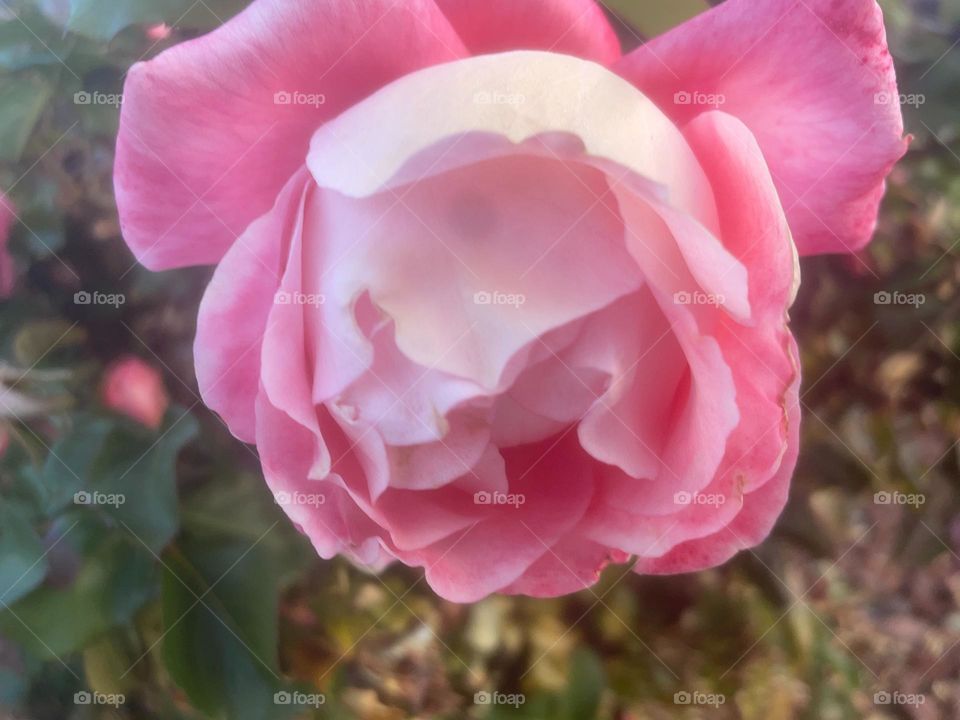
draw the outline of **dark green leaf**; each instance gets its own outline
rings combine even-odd
[[[271,720],[279,715],[273,699],[281,684],[276,670],[277,606],[277,581],[270,556],[257,547],[251,549],[249,544],[227,540],[219,543],[186,544],[184,553],[171,553],[162,583],[162,602],[166,634],[163,641],[163,656],[170,674],[198,708],[212,717],[234,720]]]
[[[95,502],[100,497],[107,502],[98,508],[120,523],[155,553],[159,553],[172,539],[178,527],[175,463],[183,446],[197,434],[197,424],[193,417],[183,411],[174,411],[171,415],[176,417],[169,426],[162,429],[159,438],[137,427],[118,426],[107,438],[92,468],[88,488],[92,493],[88,497]]]
[[[600,659],[590,650],[582,648],[576,651],[572,657],[566,697],[563,703],[562,718],[566,720],[592,720],[596,718],[599,707],[601,693],[606,684],[604,671]]]
[[[42,543],[26,518],[23,510],[5,501],[0,500],[0,603],[7,605],[13,604],[36,587],[43,579],[46,573],[47,566]]]
[[[63,656],[81,649],[95,638],[111,628],[129,622],[133,616],[156,592],[157,571],[153,560],[146,551],[132,540],[116,534],[103,534],[84,561],[74,581],[66,589],[47,585],[40,587],[11,608],[0,613],[0,631],[17,641],[27,650],[39,657]]]
[[[15,162],[20,158],[37,122],[54,93],[53,85],[43,76],[34,74],[0,76],[0,160]]]
[[[54,445],[39,476],[37,491],[41,497],[41,505],[49,516],[73,504],[75,494],[83,489],[90,476],[90,471],[112,427],[112,423],[106,420],[81,417],[75,430],[62,440]]]

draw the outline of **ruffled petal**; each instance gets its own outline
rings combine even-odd
[[[621,220],[596,201],[606,188],[604,177],[597,170],[563,168],[557,160],[520,154],[451,170],[408,187],[355,200],[333,192],[325,192],[324,235],[358,239],[336,269],[355,288],[368,290],[373,303],[395,323],[396,344],[404,355],[425,371],[434,369],[475,383],[488,392],[503,388],[513,358],[539,337],[576,320],[641,287],[639,270],[623,245]],[[378,371],[384,378],[391,370],[385,366]]]
[[[724,113],[712,112],[695,119],[687,129],[687,137],[698,154],[717,194],[722,232],[731,252],[750,270],[750,301],[754,311],[754,322],[747,326],[722,313],[711,329],[726,362],[734,369],[735,395],[740,421],[727,440],[723,457],[711,481],[701,488],[682,488],[672,513],[658,513],[649,496],[650,487],[621,474],[605,473],[599,478],[596,498],[582,525],[582,532],[594,540],[638,554],[638,572],[668,571],[686,566],[657,558],[672,558],[673,548],[687,547],[679,556],[685,563],[701,557],[703,564],[686,569],[708,568],[712,556],[724,560],[750,540],[758,543],[773,524],[783,506],[798,451],[799,359],[787,326],[787,312],[797,284],[796,256],[785,215],[756,140],[742,122]],[[722,529],[728,525],[741,528],[740,539]]]
[[[427,582],[441,597],[456,602],[474,602],[515,582],[576,525],[585,511],[593,492],[593,464],[579,448],[574,432],[557,439],[504,451],[511,494],[523,500],[515,505],[480,505],[488,511],[484,518],[461,532],[415,553],[398,553],[398,557],[409,564],[425,566]]]

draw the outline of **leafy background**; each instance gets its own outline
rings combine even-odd
[[[943,718],[960,716],[960,540],[958,442],[960,435],[960,134],[960,2],[956,0],[886,0],[883,4],[904,93],[923,95],[923,104],[905,108],[913,149],[892,176],[877,241],[859,257],[807,259],[793,323],[804,353],[804,448],[788,509],[768,542],[713,571],[671,578],[638,577],[614,568],[595,589],[553,601],[495,597],[469,607],[436,599],[416,571],[393,567],[377,579],[338,561],[320,562],[278,511],[261,480],[254,450],[240,445],[199,401],[190,359],[195,313],[209,270],[152,274],[137,267],[120,239],[110,177],[117,108],[76,104],[75,92],[120,93],[124,72],[134,61],[219,24],[243,4],[234,0],[0,0],[0,188],[9,189],[21,216],[11,245],[20,272],[17,293],[0,307],[0,420],[12,440],[0,463],[0,709],[1,718],[130,718],[259,720],[289,717],[298,709],[273,703],[278,689],[325,695],[315,718],[555,718],[559,720],[693,718]],[[159,368],[175,404],[156,433],[106,411],[97,395],[102,373],[109,361],[131,352]],[[628,47],[705,9],[705,0],[606,0]],[[74,505],[76,491],[125,492],[128,501],[117,509]],[[475,691],[524,693],[522,707],[474,705]],[[119,308],[74,304],[79,290],[125,294]],[[125,696],[118,709],[77,704],[73,694],[87,690]],[[923,494],[920,508],[875,503],[880,490]],[[923,294],[920,307],[876,304],[878,290]],[[719,707],[676,705],[675,692],[723,694]],[[876,692],[921,693],[922,705],[877,705]],[[171,37],[154,43],[143,29],[161,21],[175,27]]]

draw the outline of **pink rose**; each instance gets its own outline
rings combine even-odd
[[[162,24],[152,25],[147,28],[145,33],[148,38],[158,43],[168,38],[172,33],[172,28],[163,22]]]
[[[202,396],[241,440],[257,444],[268,486],[323,558],[341,554],[375,570],[395,560],[425,568],[427,581],[443,598],[470,602],[493,592],[552,596],[588,587],[606,564],[635,558],[637,572],[670,573],[709,567],[764,539],[785,503],[798,449],[798,357],[786,318],[798,281],[796,254],[862,248],[873,231],[886,174],[905,149],[899,105],[877,100],[897,93],[879,8],[873,0],[730,1],[624,57],[600,8],[590,0],[303,0],[259,0],[219,30],[135,66],[128,76],[118,145],[116,187],[125,237],[143,264],[155,269],[218,263],[201,308],[195,353]]]
[[[135,356],[125,356],[116,361],[106,370],[102,389],[102,400],[105,406],[138,422],[152,429],[159,429],[169,404],[169,399],[159,372],[154,368]]]
[[[11,201],[0,191],[0,298],[8,298],[13,292],[15,281],[15,271],[14,262],[8,250],[8,244],[11,229],[16,219],[15,211]]]

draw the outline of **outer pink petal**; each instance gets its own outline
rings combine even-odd
[[[471,52],[479,55],[517,49],[542,50],[574,55],[609,65],[620,57],[620,47],[618,39],[596,0],[436,0],[438,4],[450,20]]]
[[[295,176],[280,195],[272,211],[255,221],[230,249],[218,267],[206,291],[200,307],[194,350],[198,382],[205,404],[219,414],[238,438],[251,443],[256,441],[254,403],[260,384],[261,348],[267,322],[286,265],[285,248],[293,234],[299,216],[308,177],[305,170]]]
[[[554,597],[579,591],[594,585],[605,567],[611,563],[623,563],[629,559],[629,555],[572,535],[562,540],[548,550],[517,580],[499,591],[506,594],[520,594],[535,597]]]
[[[874,0],[770,0],[758,3],[747,0],[730,0],[642,47],[622,60],[617,68],[679,122],[684,122],[715,105],[745,122],[757,138],[773,174],[801,254],[854,251],[864,246],[872,235],[887,173],[906,150],[893,62],[888,51],[881,11]]]
[[[432,0],[353,0],[344,3],[325,0],[257,0],[245,11],[209,35],[175,46],[151,61],[135,65],[128,74],[117,149],[115,185],[124,237],[142,264],[155,269],[217,262],[249,223],[271,207],[280,189],[303,161],[311,133],[324,122],[387,83],[414,70],[465,55],[461,42]]]

